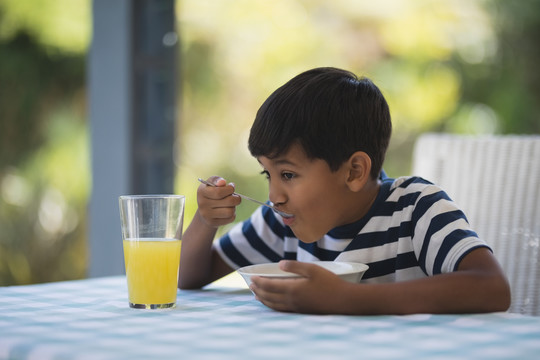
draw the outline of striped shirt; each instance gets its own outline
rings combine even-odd
[[[237,224],[214,244],[221,257],[234,269],[253,264],[272,262],[277,262],[283,259],[293,259],[301,261],[344,261],[365,263],[370,267],[363,277],[363,282],[388,282],[403,281],[455,271],[463,257],[475,248],[488,246],[470,227],[465,215],[441,188],[419,177],[403,177],[395,179],[384,178],[378,196],[368,213],[361,219],[353,223],[332,229],[321,239],[316,242],[307,244],[298,240],[290,228],[284,225],[281,218],[267,207],[259,207],[249,219]]]

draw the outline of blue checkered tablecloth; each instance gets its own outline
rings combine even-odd
[[[0,288],[0,359],[230,359],[491,359],[540,359],[540,318],[504,313],[467,315],[357,316],[316,316],[274,312],[256,301],[247,289],[222,288],[212,287],[197,291],[179,291],[176,308],[168,310],[142,310],[128,308],[125,277],[120,276],[85,280]]]

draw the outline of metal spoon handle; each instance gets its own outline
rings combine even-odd
[[[245,195],[234,192],[233,194],[245,199],[267,207],[270,208],[281,216],[285,218],[292,218],[293,216],[294,215],[290,214],[284,212],[277,209],[272,205],[259,201]],[[216,187],[216,185],[200,178],[198,178],[198,181],[204,184],[209,186]]]
[[[256,203],[260,205],[266,206],[275,210],[274,207],[268,204],[257,200],[245,195],[234,192],[233,194],[245,199]],[[198,181],[204,184],[209,186],[216,187],[216,185],[207,181],[202,179],[203,178],[198,178]]]

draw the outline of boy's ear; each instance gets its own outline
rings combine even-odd
[[[357,151],[351,155],[347,163],[348,167],[348,174],[347,185],[351,191],[356,192],[360,191],[368,181],[370,179],[371,165],[371,159],[367,153],[361,151]]]

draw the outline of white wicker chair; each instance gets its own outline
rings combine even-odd
[[[423,177],[441,186],[449,195],[465,212],[472,227],[492,248],[511,284],[512,294],[511,312],[540,316],[540,136],[511,135],[501,136],[466,136],[443,134],[424,134],[416,141],[413,157],[413,174]]]

